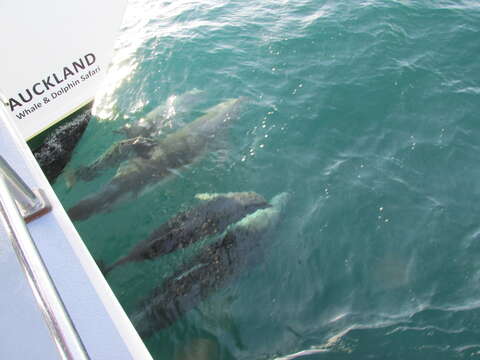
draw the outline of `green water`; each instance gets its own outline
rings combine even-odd
[[[216,348],[207,359],[465,359],[480,358],[480,167],[477,160],[480,149],[480,1],[437,1],[352,1],[171,1],[136,0],[130,2],[105,87],[96,100],[95,116],[76,150],[70,169],[89,163],[122,137],[112,131],[141,117],[172,96],[195,88],[205,90],[207,104],[213,105],[227,98],[245,96],[249,99],[240,118],[233,123],[218,149],[150,192],[75,225],[95,258],[111,263],[174,214],[192,204],[196,193],[253,190],[268,198],[284,190],[293,194],[284,217],[265,243],[266,255],[263,260],[205,301],[172,326],[145,340],[155,359],[181,359],[179,354],[197,347]],[[182,251],[149,262],[130,264],[115,270],[106,277],[128,314],[134,313],[140,299],[172,273],[187,253]],[[54,185],[66,209],[110,180],[114,169],[92,183],[79,182],[69,190],[62,176]],[[194,110],[184,121],[191,121],[198,115]]]

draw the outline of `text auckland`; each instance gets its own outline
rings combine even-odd
[[[77,60],[79,61],[74,61],[68,66],[64,66],[61,72],[53,73],[45,78],[35,83],[29,88],[25,89],[25,92],[19,92],[17,98],[13,97],[9,99],[9,105],[12,112],[15,111],[15,107],[20,107],[30,102],[34,97],[34,95],[42,95],[46,91],[59,85],[81,71],[91,66],[95,63],[96,59],[95,55],[93,53],[89,53]]]

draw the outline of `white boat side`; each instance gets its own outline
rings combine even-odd
[[[42,189],[52,206],[51,211],[26,225],[89,358],[94,359],[152,359],[152,358],[91,256],[21,135],[9,119],[4,107],[0,103],[0,153],[29,187],[33,189]],[[1,334],[0,359],[58,359],[62,358],[56,347],[37,303],[9,240],[10,234],[5,221],[0,221],[0,278],[2,282],[2,294],[0,302]],[[5,216],[4,212],[0,210],[0,217]]]

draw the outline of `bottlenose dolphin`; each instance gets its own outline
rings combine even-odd
[[[236,222],[245,216],[257,210],[271,206],[262,196],[254,192],[232,192],[221,194],[201,194],[196,196],[203,201],[197,206],[181,212],[171,218],[154,231],[147,239],[134,246],[128,254],[104,269],[104,275],[119,265],[126,263],[152,259],[158,256],[170,253],[179,248],[184,248],[207,236],[223,232],[231,224]]]
[[[170,175],[175,174],[176,170],[193,163],[201,158],[211,147],[212,142],[232,121],[238,117],[239,111],[243,98],[229,99],[211,108],[203,115],[185,126],[161,139],[155,140],[138,137],[130,140],[121,147],[94,163],[91,168],[87,166],[84,170],[91,175],[86,178],[93,178],[100,169],[110,166],[115,166],[122,163],[113,179],[109,182],[99,191],[87,197],[68,210],[71,220],[80,220],[85,219],[96,213],[109,211],[113,204],[130,195],[136,195],[147,186],[156,184]],[[126,163],[125,158],[130,158]]]
[[[92,163],[87,166],[81,166],[74,171],[67,171],[66,176],[67,186],[71,187],[78,179],[86,181],[90,181],[102,173],[106,169],[118,165],[123,161],[132,156],[138,156],[145,157],[148,152],[166,127],[173,128],[173,121],[178,122],[179,118],[190,110],[202,100],[204,91],[195,88],[181,95],[172,95],[162,104],[158,106],[136,122],[126,124],[118,130],[113,131],[127,136],[127,138],[114,143],[108,150]]]
[[[166,127],[169,128],[173,128],[173,122],[177,120],[196,106],[203,98],[204,91],[195,88],[180,95],[170,95],[165,102],[155,108],[146,115],[135,122],[125,124],[122,128],[116,131],[125,134],[128,138],[132,138],[140,136],[145,137],[155,137],[161,134],[162,130]]]
[[[139,334],[144,338],[151,335],[156,331],[168,327],[184,314],[196,306],[215,291],[225,285],[241,271],[258,258],[258,253],[262,253],[262,242],[279,221],[289,198],[289,193],[280,193],[271,200],[271,207],[257,210],[230,227],[222,237],[204,248],[178,271],[169,277],[145,299],[143,308],[132,316],[132,320]]]

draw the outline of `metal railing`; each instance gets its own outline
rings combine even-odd
[[[89,357],[81,340],[73,324],[33,240],[27,227],[26,223],[50,211],[51,207],[41,190],[32,191],[22,180],[1,155],[0,157],[0,216],[5,224],[7,231],[20,264],[26,275],[29,284],[62,359],[71,360],[88,360]],[[0,103],[0,121],[4,114],[4,108]]]
[[[0,154],[0,175],[7,181],[8,187],[13,198],[14,198],[18,208],[23,218],[27,223],[44,214],[50,211],[51,207],[43,192],[39,189],[35,191],[31,190],[15,172],[4,158]]]

